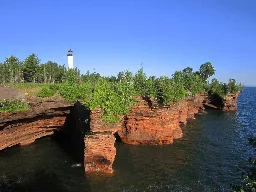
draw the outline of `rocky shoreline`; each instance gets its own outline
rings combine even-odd
[[[158,145],[171,144],[174,140],[182,137],[182,133],[181,124],[186,124],[188,119],[194,119],[196,114],[203,112],[205,108],[214,108],[226,111],[236,110],[237,104],[238,93],[228,95],[221,104],[215,101],[213,96],[205,94],[200,94],[193,97],[192,96],[168,106],[159,106],[150,98],[137,97],[138,102],[130,108],[130,114],[121,117],[121,123],[112,123],[106,124],[101,118],[104,110],[98,109],[91,111],[87,110],[78,102],[74,105],[61,99],[56,100],[33,98],[28,98],[30,110],[18,113],[7,113],[9,114],[0,113],[0,150],[16,145],[26,145],[32,143],[37,139],[42,137],[51,135],[58,131],[64,131],[69,134],[75,148],[82,148],[82,154],[84,158],[84,169],[87,174],[94,173],[113,173],[114,171],[112,167],[116,153],[116,149],[114,145],[117,137],[126,144],[137,145],[141,144],[146,145]]]
[[[196,114],[204,111],[205,107],[210,108],[219,109],[225,111],[229,111],[236,110],[238,94],[231,94],[226,97],[224,101],[228,101],[222,109],[220,104],[216,106],[213,103],[213,97],[211,101],[208,94],[200,94],[193,97],[192,96],[168,106],[163,106],[161,107],[157,105],[149,98],[138,97],[138,102],[130,109],[130,113],[122,118],[120,123],[105,124],[101,119],[103,112],[102,110],[98,109],[91,111],[90,120],[90,131],[91,135],[85,136],[84,166],[87,173],[96,172],[113,173],[112,167],[116,154],[116,150],[114,146],[116,138],[120,138],[123,143],[134,145],[138,145],[142,144],[147,145],[157,145],[172,144],[174,140],[182,137],[183,135],[180,125],[182,124],[186,124],[189,119],[194,119]]]

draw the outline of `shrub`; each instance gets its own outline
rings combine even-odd
[[[241,84],[237,84],[235,80],[234,79],[230,79],[228,84],[220,82],[215,78],[213,78],[211,83],[209,87],[209,92],[210,94],[214,94],[218,96],[223,99],[224,99],[224,97],[231,93],[236,93],[243,90],[243,86]]]
[[[74,101],[81,99],[82,94],[80,89],[79,85],[70,83],[72,84],[66,82],[66,83],[61,84],[59,87],[59,92],[62,97],[68,101],[76,102]]]
[[[54,90],[57,92],[59,89],[59,84],[49,84],[49,89]]]
[[[51,97],[56,94],[57,90],[58,89],[54,89],[54,87],[50,88],[52,87],[46,85],[44,86],[43,86],[40,90],[37,95],[39,97],[45,98],[46,97]]]
[[[236,93],[243,90],[243,86],[240,82],[240,84],[237,84],[235,79],[229,79],[229,83],[227,84],[227,88],[229,93]]]
[[[132,106],[135,101],[134,97],[135,93],[134,87],[132,83],[130,78],[129,73],[125,73],[126,75],[116,83],[111,82],[106,79],[102,78],[98,79],[93,86],[93,89],[90,102],[88,102],[90,108],[92,110],[96,108],[101,108],[105,111],[102,117],[106,122],[119,122],[120,116],[129,113],[128,109]],[[84,97],[84,102],[87,102],[87,101]]]
[[[8,100],[0,101],[0,112],[3,113],[11,112],[15,112],[22,111],[30,109],[29,108],[28,104],[23,100],[19,99],[10,101]]]

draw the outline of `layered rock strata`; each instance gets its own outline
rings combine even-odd
[[[86,173],[113,173],[112,167],[116,153],[115,143],[117,135],[125,143],[134,145],[141,144],[158,145],[171,144],[176,139],[182,137],[182,131],[179,124],[186,124],[188,119],[194,119],[195,115],[204,109],[203,105],[224,110],[235,110],[237,106],[237,101],[238,94],[228,95],[222,103],[215,103],[211,101],[207,95],[199,95],[185,99],[167,106],[160,106],[156,104],[149,98],[144,98],[138,97],[138,102],[130,108],[130,113],[120,118],[121,123],[112,123],[106,124],[101,118],[104,110],[98,109],[91,111],[84,108],[80,103],[76,103],[70,112],[71,107],[70,103],[60,100],[56,101],[36,98],[29,99],[30,110],[25,112],[16,113],[0,114],[0,150],[9,147],[16,145],[27,145],[42,137],[53,134],[57,130],[63,126],[65,122],[70,122],[66,131],[70,136],[75,148],[79,148],[78,152],[78,159],[80,159],[80,153],[84,159],[84,168]]]
[[[197,114],[203,107],[202,103],[205,96],[199,95],[195,97],[190,97],[186,99],[168,106],[164,106],[160,107],[156,105],[149,106],[148,101],[141,99],[130,109],[130,113],[125,117],[124,122],[122,128],[118,133],[122,141],[122,142],[135,145],[139,144],[160,145],[173,143],[174,139],[181,138],[183,134],[180,127],[180,123],[186,124],[188,119],[193,119],[195,114]]]
[[[90,120],[90,133],[85,135],[84,142],[85,142],[84,159],[84,164],[85,172],[89,174],[90,173],[113,173],[113,169],[112,166],[115,158],[116,152],[115,143],[116,139],[114,135],[115,135],[118,130],[121,130],[122,123],[113,123],[107,124],[100,119],[104,112],[100,109],[95,110],[91,111]]]
[[[70,104],[62,100],[58,101],[46,100],[31,99],[29,104],[30,106],[30,110],[24,112],[4,114],[0,114],[0,150],[16,145],[20,144],[21,145],[26,145],[34,142],[36,139],[53,134],[55,130],[57,130],[63,126],[70,109]]]
[[[115,157],[116,153],[116,149],[114,145],[115,143],[115,138],[112,133],[113,132],[101,132],[99,133],[95,133],[91,135],[86,135],[85,138],[85,145],[84,160],[84,164],[85,172],[88,173],[96,172],[97,173],[113,173],[113,169],[112,167]]]
[[[138,97],[138,102],[130,109],[130,113],[122,118],[120,123],[114,123],[106,124],[101,118],[104,110],[98,109],[91,111],[90,118],[90,126],[91,130],[90,134],[86,134],[84,140],[85,144],[84,157],[84,167],[86,173],[113,173],[113,169],[112,167],[116,153],[115,142],[117,134],[122,142],[135,145],[139,144],[160,145],[173,143],[173,140],[182,137],[182,131],[180,127],[180,123],[186,124],[187,119],[192,119],[203,107],[202,103],[205,98],[201,95],[194,97],[190,97],[177,103],[167,106],[160,107],[154,104],[155,103],[148,98],[148,99]]]

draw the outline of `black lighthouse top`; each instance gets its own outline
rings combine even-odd
[[[72,56],[73,52],[70,48],[70,50],[68,52],[67,56]]]

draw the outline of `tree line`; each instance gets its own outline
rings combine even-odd
[[[86,105],[92,109],[99,107],[105,109],[105,116],[113,121],[117,119],[119,115],[125,114],[127,110],[134,102],[134,97],[139,95],[145,97],[150,97],[156,102],[161,105],[169,105],[170,103],[178,101],[190,95],[195,95],[199,93],[204,92],[217,95],[224,99],[227,94],[237,92],[242,90],[243,86],[232,79],[227,83],[223,83],[214,78],[210,83],[208,78],[215,74],[215,69],[209,61],[201,65],[198,71],[194,71],[192,68],[188,67],[180,71],[176,71],[173,75],[156,77],[154,76],[148,76],[144,73],[143,68],[139,69],[134,75],[131,71],[125,71],[119,72],[116,76],[104,77],[95,72],[91,73],[88,70],[87,73],[81,75],[79,69],[69,69],[68,71],[64,65],[59,65],[55,62],[49,61],[45,63],[40,63],[40,60],[36,54],[30,54],[24,61],[20,61],[17,57],[13,56],[6,58],[4,62],[0,64],[0,83],[36,83],[51,84],[51,86],[47,85],[40,91],[39,96],[44,97],[49,97],[57,92],[67,100],[74,101],[79,100],[83,101]]]
[[[68,74],[68,71],[64,65],[59,65],[55,62],[49,61],[45,63],[40,63],[40,60],[36,54],[30,54],[24,61],[20,61],[17,57],[13,56],[6,58],[4,62],[0,64],[0,83],[22,83],[26,82],[41,83],[60,83],[64,82],[67,78]],[[76,67],[75,71],[77,76],[80,76],[80,72]]]
[[[173,74],[171,78],[167,77],[163,77],[157,78],[154,76],[147,77],[142,68],[134,75],[128,71],[119,72],[117,76],[103,77],[98,73],[90,73],[88,70],[86,74],[80,74],[80,70],[76,68],[69,70],[66,69],[65,65],[60,65],[55,62],[51,61],[44,63],[40,63],[40,60],[37,55],[33,53],[28,56],[24,61],[20,61],[17,57],[13,56],[6,58],[4,62],[0,64],[0,83],[31,83],[29,82],[38,83],[63,83],[67,81],[79,83],[91,81],[95,82],[98,78],[104,78],[110,82],[120,82],[123,78],[127,78],[127,76],[131,76],[134,82],[135,90],[140,90],[138,94],[145,95],[152,95],[156,94],[155,88],[157,85],[159,90],[161,86],[162,95],[173,95],[173,100],[178,100],[181,96],[175,97],[175,94],[169,92],[175,87],[176,92],[190,92],[194,94],[206,89],[210,90],[211,93],[219,95],[223,97],[231,92],[236,92],[243,87],[241,85],[237,85],[235,79],[230,79],[228,84],[220,82],[214,78],[211,83],[207,82],[208,78],[215,74],[215,70],[211,63],[207,62],[201,65],[199,70],[194,72],[192,68],[188,67],[181,71],[178,71]],[[171,98],[162,96],[162,100],[166,102]]]

